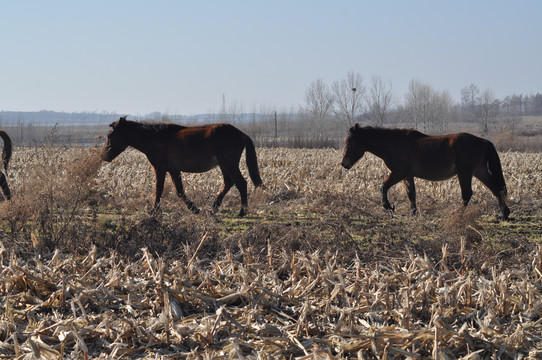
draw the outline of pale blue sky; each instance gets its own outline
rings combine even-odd
[[[402,102],[411,78],[431,84],[437,90],[447,90],[458,100],[460,89],[474,83],[482,90],[490,87],[498,98],[514,93],[530,94],[542,91],[542,1],[478,1],[474,0],[436,1],[343,1],[293,0],[256,1],[139,1],[135,0],[81,1],[0,1],[0,110],[29,111],[102,111],[141,115],[156,111],[171,114],[193,114],[220,111],[224,93],[227,106],[236,105],[248,112],[265,106],[286,109],[304,104],[304,92],[312,81],[321,78],[328,84],[345,77],[348,70],[360,73],[368,83],[373,74],[391,82],[394,95]]]

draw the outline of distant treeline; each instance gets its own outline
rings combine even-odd
[[[373,78],[370,84],[365,85],[360,74],[348,73],[347,78],[328,86],[321,79],[311,83],[306,93],[305,104],[288,109],[261,108],[248,112],[236,104],[229,107],[224,106],[220,112],[189,116],[164,114],[157,112],[145,115],[129,116],[129,119],[156,122],[172,122],[187,125],[220,122],[232,123],[248,133],[259,146],[314,147],[341,147],[349,127],[357,122],[363,125],[413,128],[431,134],[439,134],[458,131],[467,131],[493,139],[498,138],[512,139],[523,138],[522,144],[541,143],[542,135],[542,94],[522,95],[510,95],[501,100],[496,98],[490,90],[480,91],[474,83],[461,90],[461,101],[456,103],[446,91],[439,91],[427,84],[413,80],[403,102],[398,103],[391,94],[391,86],[384,83],[378,78]],[[50,111],[28,112],[0,111],[0,127],[8,132],[15,144],[25,146],[34,144],[53,143],[63,145],[81,144],[86,145],[101,144],[108,131],[108,125],[124,114],[101,112],[79,112],[69,113]],[[531,148],[531,145],[523,145],[516,148]],[[514,148],[507,142],[504,147]],[[506,138],[499,134],[507,134]]]

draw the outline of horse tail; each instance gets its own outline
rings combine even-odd
[[[7,172],[7,170],[12,153],[12,143],[10,138],[7,133],[3,130],[0,129],[0,136],[3,140],[4,144],[2,155],[2,158],[3,166],[6,172]]]
[[[507,189],[500,160],[496,149],[494,145],[489,141],[489,145],[486,151],[486,163],[487,169],[489,173],[493,178],[495,180],[496,184],[495,184],[500,191],[501,195],[506,196],[507,194]]]
[[[262,185],[262,180],[260,176],[255,148],[254,144],[249,136],[245,135],[244,137],[246,153],[246,162],[248,169],[250,177],[256,188]]]

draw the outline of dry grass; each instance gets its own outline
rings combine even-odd
[[[501,153],[513,213],[511,222],[498,222],[498,205],[487,189],[475,181],[472,205],[462,209],[457,180],[438,183],[417,181],[419,216],[411,217],[405,192],[399,185],[389,193],[397,208],[393,217],[380,207],[378,189],[387,172],[380,159],[368,155],[349,172],[341,168],[339,150],[258,149],[260,167],[266,190],[251,193],[249,217],[235,218],[240,203],[237,191],[232,189],[217,215],[210,214],[211,205],[222,184],[219,171],[184,175],[186,194],[205,212],[197,216],[190,213],[176,196],[168,179],[160,214],[148,215],[154,196],[154,174],[145,156],[130,150],[111,163],[100,163],[98,149],[50,146],[16,149],[9,176],[15,199],[0,204],[0,293],[1,297],[0,358],[158,358],[297,358],[301,359],[380,358],[536,358],[542,356],[542,246],[542,153]]]
[[[113,253],[107,257],[97,258],[95,248],[85,256],[72,258],[56,254],[48,261],[20,259],[2,252],[2,284],[5,292],[0,336],[4,342],[0,351],[6,356],[21,358],[99,358],[156,357],[200,359],[205,358],[294,358],[302,359],[367,358],[459,358],[485,357],[513,358],[520,354],[535,358],[542,355],[542,324],[540,318],[540,275],[521,270],[501,272],[491,267],[488,276],[480,276],[475,269],[452,271],[413,254],[405,260],[369,266],[355,259],[347,268],[333,255],[300,251],[291,256],[270,246],[267,250],[268,262],[252,262],[241,248],[242,262],[230,253],[221,259],[166,262],[143,249],[140,260],[127,262]]]

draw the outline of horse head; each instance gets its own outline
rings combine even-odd
[[[360,133],[360,129],[359,124],[356,123],[354,126],[349,129],[349,133],[345,141],[345,145],[343,153],[342,163],[341,164],[344,168],[349,169],[363,156],[365,151],[362,146],[362,143]]]
[[[127,121],[125,115],[117,121],[110,124],[111,129],[107,135],[106,141],[104,145],[103,150],[102,159],[105,161],[110,162],[126,149],[128,145],[125,138],[124,131]]]

